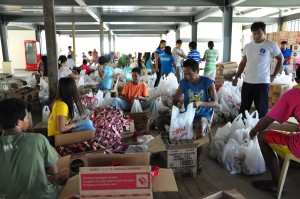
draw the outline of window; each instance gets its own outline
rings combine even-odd
[[[266,28],[266,33],[277,32],[278,28],[278,24],[277,23],[275,24],[267,25]]]
[[[287,29],[288,27],[287,31],[300,31],[300,19],[296,20],[290,21],[287,22]]]

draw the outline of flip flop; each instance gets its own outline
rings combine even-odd
[[[272,183],[272,181],[270,180],[261,180],[259,181],[254,181],[253,180],[252,185],[255,187],[261,190],[262,190],[273,193],[277,193],[277,186],[275,187],[271,185]],[[286,191],[283,187],[282,193],[285,193]]]

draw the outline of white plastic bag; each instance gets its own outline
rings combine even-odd
[[[245,159],[245,148],[239,145],[239,143],[233,139],[229,139],[229,140],[224,149],[223,155],[222,157],[223,165],[226,170],[230,171],[231,174],[241,173],[242,171],[242,164]]]
[[[158,97],[155,102],[156,103],[157,111],[160,113],[168,112],[169,111],[169,107],[165,106],[162,102],[162,98],[160,97]]]
[[[80,76],[79,81],[78,79],[77,87],[84,86],[84,76]]]
[[[137,113],[142,112],[142,109],[141,104],[139,100],[135,99],[134,101],[131,109],[131,113]]]
[[[95,97],[98,101],[97,107],[101,107],[103,104],[104,99],[103,96],[103,91],[99,90],[98,91]]]
[[[195,114],[195,108],[193,108],[193,103],[190,103],[187,107],[187,111],[183,113],[180,114],[179,112],[179,108],[175,106],[173,106],[172,110],[171,121],[171,125],[169,133],[169,138],[172,139],[180,140],[181,139],[192,139],[194,134],[193,133],[193,121]]]
[[[111,106],[112,104],[113,98],[111,97],[111,93],[109,92],[107,92],[104,97],[104,98],[102,106]]]
[[[251,128],[249,129],[253,129],[255,127],[259,120],[259,116],[258,111],[255,111],[250,114],[249,113],[246,109],[245,113],[246,119],[244,120],[245,122],[246,127]]]
[[[233,121],[229,131],[230,131],[230,133],[234,132],[235,130],[244,128],[245,126],[243,120],[243,115],[241,114],[239,114]]]
[[[43,123],[48,121],[48,118],[50,114],[50,110],[48,106],[44,106],[42,112],[42,121]]]
[[[249,146],[246,149],[246,157],[242,165],[242,169],[244,173],[248,175],[252,175],[261,174],[265,172],[266,170],[265,162],[261,152],[260,147],[256,136],[254,139],[249,142]]]

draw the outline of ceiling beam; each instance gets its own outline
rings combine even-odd
[[[149,6],[153,7],[170,6],[210,6],[208,7],[215,6],[217,7],[223,5],[223,0],[172,0],[114,0],[110,1],[104,0],[85,0],[85,3],[89,6],[99,7],[102,6]]]
[[[263,17],[233,17],[233,18],[232,22],[237,23],[251,23],[259,21],[262,21],[268,24],[274,23],[278,23],[280,20],[280,18]],[[222,21],[222,17],[209,17],[205,19],[200,22],[216,22],[221,23]]]
[[[207,18],[211,15],[215,13],[220,11],[220,9],[218,8],[209,8],[205,10],[194,16],[194,22],[198,22],[203,20],[203,19]]]
[[[27,6],[43,6],[43,5],[42,1],[38,0],[21,0],[23,1],[17,0],[1,0],[0,3],[0,5],[14,5],[18,6],[22,5]],[[55,0],[54,4],[56,5],[54,6],[77,6],[78,4],[73,0]]]
[[[228,4],[224,6],[239,6],[239,4],[240,4],[246,1],[247,0],[228,0]]]
[[[75,35],[87,35],[87,34],[91,35],[96,34],[99,36],[99,34],[100,36],[99,31],[75,31]],[[61,31],[57,31],[57,34],[64,35],[72,35],[72,31],[65,31],[59,30]],[[104,34],[108,34],[108,31],[104,31]]]
[[[176,29],[176,25],[159,24],[155,25],[154,24],[148,25],[119,25],[111,24],[110,27],[111,30],[163,30],[161,29],[167,30]]]
[[[276,0],[248,0],[239,4],[238,7],[275,7],[279,8],[286,7],[299,7],[299,0],[286,0],[282,1]]]
[[[117,35],[121,34],[125,34],[129,35],[132,34],[132,35],[137,34],[166,34],[169,32],[167,31],[161,30],[163,31],[115,31],[113,32]]]
[[[44,21],[43,16],[15,16],[7,15],[5,16],[4,17],[5,21],[10,22],[31,23],[43,23]],[[56,16],[55,18],[56,22],[95,22],[95,19],[90,16]]]
[[[25,29],[32,30],[36,30],[37,28],[37,26],[32,24],[20,23],[10,23],[8,27],[7,25],[9,31],[10,30],[25,30],[23,29],[27,30]]]
[[[282,22],[290,21],[300,19],[300,13],[298,13],[296,14],[290,15],[282,17]]]
[[[191,22],[192,18],[188,16],[109,16],[105,15],[107,16],[102,16],[103,21],[106,22],[179,22],[177,23],[184,22]]]
[[[161,34],[134,34],[132,35],[116,35],[119,37],[161,37]]]

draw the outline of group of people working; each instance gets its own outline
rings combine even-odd
[[[251,26],[253,41],[246,44],[237,74],[232,83],[236,85],[238,78],[245,72],[245,77],[242,89],[242,99],[241,112],[249,110],[253,102],[260,115],[260,120],[250,133],[251,138],[258,137],[261,150],[266,163],[271,172],[272,180],[253,181],[253,185],[257,188],[272,192],[276,191],[279,180],[280,170],[275,152],[282,158],[287,154],[293,154],[300,159],[300,134],[293,132],[288,133],[272,130],[264,130],[274,121],[283,123],[291,116],[300,119],[300,103],[296,96],[300,96],[300,67],[296,72],[296,80],[298,85],[283,95],[272,109],[268,112],[267,94],[269,89],[269,85],[280,71],[282,67],[283,57],[279,47],[273,42],[265,39],[266,33],[265,29],[266,25],[262,22],[255,22]],[[0,180],[6,183],[0,183],[0,195],[6,198],[56,198],[62,187],[48,182],[46,174],[53,175],[57,173],[57,157],[46,138],[41,135],[29,133],[21,133],[27,131],[28,125],[28,114],[25,108],[24,102],[18,99],[7,99],[0,102],[0,125],[3,130],[0,139],[0,170],[5,172],[0,172]],[[196,139],[202,139],[209,131],[209,122],[212,116],[213,109],[218,106],[218,101],[214,83],[211,78],[199,75],[199,60],[195,52],[191,52],[192,58],[186,59],[182,65],[184,79],[180,80],[179,87],[173,98],[173,105],[180,106],[180,95],[184,95],[184,106],[192,102],[196,112],[194,118],[194,133]],[[76,128],[76,121],[73,121],[75,106],[80,114],[82,110],[75,83],[70,72],[61,72],[61,77],[58,84],[57,95],[53,105],[48,124],[48,135],[52,137],[57,134],[69,132]],[[114,99],[113,104],[122,109],[128,109],[135,99],[140,100],[144,108],[154,107],[153,102],[147,100],[149,95],[146,85],[140,81],[141,68],[132,68],[132,81],[125,84],[121,97]],[[273,56],[278,60],[274,74],[270,76],[270,62]],[[163,41],[155,54],[156,60],[164,58],[158,55],[165,45]],[[155,67],[156,71],[163,71],[157,60]],[[63,59],[60,68],[65,67],[65,59]],[[201,151],[199,147],[198,154],[198,161]]]

